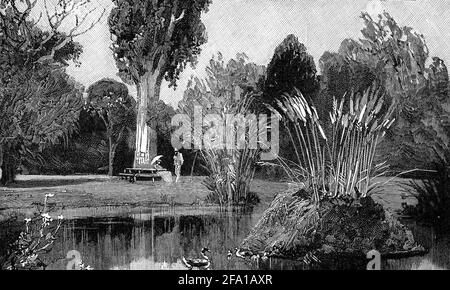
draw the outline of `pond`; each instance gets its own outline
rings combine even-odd
[[[163,208],[144,209],[104,209],[73,211],[61,232],[61,237],[55,244],[50,258],[53,262],[49,269],[65,269],[69,260],[65,258],[68,251],[75,250],[79,252],[84,263],[98,269],[187,269],[181,261],[182,257],[198,257],[202,247],[208,247],[211,251],[210,258],[212,262],[211,269],[273,269],[277,270],[290,269],[303,269],[304,265],[296,261],[276,259],[249,261],[234,257],[228,261],[226,255],[228,250],[238,246],[256,223],[262,214],[263,208],[256,208],[252,211],[228,210],[213,208]],[[429,228],[417,226],[412,223],[410,225],[418,241],[431,250],[424,256],[382,262],[382,269],[450,269],[450,234],[438,234]]]

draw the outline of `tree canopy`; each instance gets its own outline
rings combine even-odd
[[[207,41],[205,29],[200,17],[202,12],[207,10],[210,0],[197,0],[193,1],[183,0],[154,0],[150,1],[142,0],[114,0],[115,5],[109,17],[109,24],[113,42],[112,48],[121,79],[129,84],[139,83],[141,77],[147,73],[158,73],[159,85],[164,77],[174,86],[180,73],[188,63],[195,63],[200,51],[200,46]]]
[[[103,79],[89,86],[87,92],[86,109],[95,115],[98,115],[103,121],[106,128],[106,132],[109,143],[109,168],[108,173],[112,176],[114,172],[113,164],[116,151],[118,145],[127,131],[131,131],[135,124],[135,101],[129,94],[128,89],[125,84],[116,81],[112,79]]]
[[[234,100],[239,100],[244,94],[251,93],[260,94],[261,83],[265,75],[266,67],[248,62],[248,57],[243,53],[237,54],[235,59],[231,59],[226,63],[222,54],[218,53],[217,57],[214,57],[210,60],[209,65],[206,69],[206,77],[202,79],[195,77],[190,80],[182,100],[178,103],[179,110],[185,113],[193,114],[194,105],[202,106],[204,113],[220,111],[226,104],[230,104]]]
[[[128,89],[125,84],[115,81],[116,80],[106,78],[95,83],[90,86],[87,91],[86,108],[93,113],[98,115],[104,122],[107,129],[113,131],[119,126],[119,131],[123,130],[123,126],[131,126],[130,122],[134,124],[134,113],[135,101],[129,94]]]
[[[322,56],[319,61],[322,79],[321,80],[326,86],[326,91],[330,98],[335,97],[339,99],[347,93],[351,93],[353,91],[356,93],[362,93],[370,87],[377,78],[376,74],[371,67],[361,62],[353,61],[338,53],[332,53],[327,51]]]
[[[53,7],[47,7],[47,1],[44,1],[45,10],[38,16],[33,18],[31,14],[39,0],[0,0],[0,62],[2,81],[8,81],[19,69],[28,69],[37,65],[46,63],[67,65],[67,61],[77,61],[82,51],[82,47],[74,39],[90,30],[100,21],[104,11],[96,18],[94,13],[97,9],[92,9],[83,15],[78,15],[77,11],[83,7],[88,8],[90,0],[75,1],[71,0],[58,0]],[[43,17],[46,23],[41,26]],[[44,29],[40,27],[49,27],[49,29]],[[61,27],[70,28],[65,30]]]
[[[313,99],[319,88],[319,84],[316,75],[317,72],[313,57],[308,53],[304,44],[300,43],[297,37],[291,34],[286,37],[277,47],[271,60],[267,67],[266,86],[264,94],[264,99],[270,103],[272,99],[279,97],[282,93],[290,93],[295,88],[299,89],[306,97]]]

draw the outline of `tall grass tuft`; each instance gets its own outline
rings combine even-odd
[[[208,175],[204,182],[207,188],[212,192],[208,198],[210,202],[218,203],[223,206],[226,205],[247,204],[256,201],[254,196],[250,192],[250,185],[255,173],[255,165],[259,155],[259,151],[256,146],[257,134],[257,126],[255,122],[245,122],[244,131],[242,131],[242,124],[228,123],[229,117],[245,118],[248,113],[253,98],[245,96],[238,101],[229,102],[221,108],[218,114],[222,120],[226,120],[223,132],[217,134],[215,142],[218,141],[219,147],[212,144],[204,144],[204,149],[199,152],[205,164]],[[237,144],[232,145],[228,141],[232,134],[235,136]]]
[[[388,170],[386,163],[373,163],[378,143],[395,120],[391,118],[393,110],[393,105],[386,109],[383,95],[375,86],[360,94],[352,94],[348,97],[344,96],[340,101],[334,99],[332,110],[329,115],[331,123],[330,129],[325,130],[314,106],[309,104],[299,90],[293,95],[286,94],[277,102],[278,110],[271,108],[273,112],[286,121],[286,127],[296,154],[296,161],[289,161],[279,158],[279,163],[294,182],[304,182],[314,201],[318,201],[325,196],[332,198],[347,196],[355,198],[366,196],[375,190],[379,184],[372,179],[382,175]],[[343,107],[347,100],[348,108]]]
[[[405,206],[403,212],[428,223],[438,225],[450,221],[450,150],[447,148],[443,154],[437,154],[438,160],[435,164],[435,174],[419,181],[420,180],[413,180],[403,184],[403,189],[408,193],[412,193],[417,200],[417,204],[413,206]]]

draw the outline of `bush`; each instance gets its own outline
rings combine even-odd
[[[42,257],[51,250],[54,243],[57,238],[58,233],[62,225],[63,217],[59,216],[56,221],[49,215],[47,205],[47,198],[54,196],[50,194],[46,194],[42,211],[30,218],[26,218],[24,227],[25,229],[21,231],[17,240],[16,240],[8,246],[6,256],[2,262],[1,269],[14,270],[27,270],[44,269],[48,266]]]
[[[421,180],[421,181],[414,180],[403,184],[403,189],[409,193],[412,193],[419,203],[413,206],[403,204],[403,213],[412,216],[417,219],[424,222],[438,225],[450,221],[450,152],[448,149],[442,154],[438,154],[440,162],[435,163],[435,170],[436,174]]]

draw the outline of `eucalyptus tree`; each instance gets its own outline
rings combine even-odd
[[[206,12],[211,0],[114,0],[115,7],[113,8],[109,17],[109,26],[113,43],[111,47],[118,70],[118,74],[125,83],[136,86],[137,92],[137,120],[135,166],[146,166],[157,153],[157,141],[156,124],[147,124],[148,105],[156,103],[159,98],[161,86],[164,79],[168,81],[171,86],[175,86],[181,73],[188,63],[194,65],[201,50],[200,46],[207,41],[205,27],[201,20],[202,12]]]

